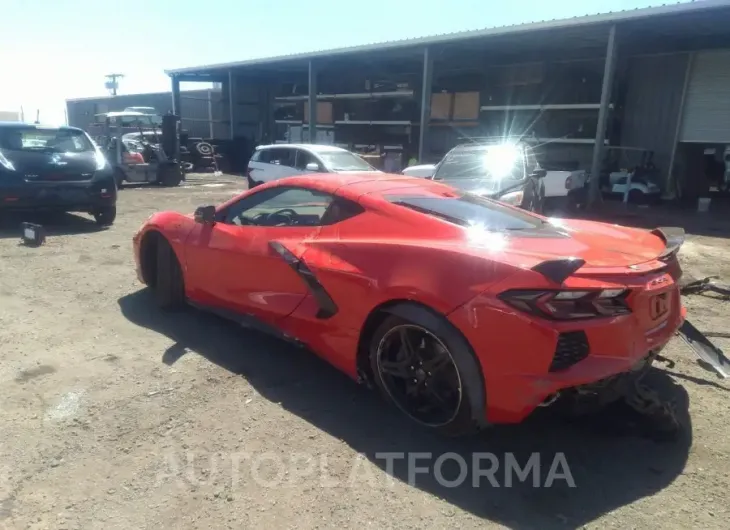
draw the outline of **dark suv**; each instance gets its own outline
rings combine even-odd
[[[40,125],[10,122],[0,122],[0,212],[10,210],[82,212],[91,214],[99,225],[110,225],[115,221],[117,192],[112,168],[103,154],[84,131],[71,127],[48,127]]]
[[[441,181],[455,188],[475,194],[498,200],[537,213],[542,213],[545,193],[542,179],[546,173],[538,164],[529,147],[519,143],[501,142],[484,142],[459,145],[448,152],[435,169],[432,179]]]

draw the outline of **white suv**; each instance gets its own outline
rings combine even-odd
[[[250,188],[259,184],[286,177],[311,173],[372,172],[377,170],[359,156],[351,152],[341,148],[329,145],[305,144],[277,144],[257,147],[248,164],[247,177]]]

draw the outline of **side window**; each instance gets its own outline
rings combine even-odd
[[[271,163],[272,153],[273,149],[261,149],[263,150],[256,151],[253,156],[251,160],[256,162],[267,163]]]
[[[320,172],[323,168],[317,159],[310,153],[300,149],[296,149],[296,163],[295,168],[301,171],[305,171],[307,164],[314,163],[320,167]]]
[[[332,202],[320,221],[322,225],[331,225],[351,218],[364,212],[365,210],[360,204],[337,196]]]
[[[274,148],[267,150],[269,153],[269,158],[268,162],[276,165],[294,167],[295,163],[295,150],[290,148]]]
[[[240,226],[253,226],[276,227],[290,226],[294,227],[309,226],[321,226],[323,218],[334,198],[332,195],[314,190],[296,187],[277,187],[263,190],[246,197],[233,205],[225,212],[223,222]]]

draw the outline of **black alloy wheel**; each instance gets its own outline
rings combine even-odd
[[[382,382],[382,387],[394,403],[406,414],[417,422],[428,427],[437,428],[452,423],[459,413],[462,404],[463,394],[461,377],[453,358],[445,344],[435,335],[421,326],[408,323],[394,325],[382,337],[377,347],[376,362],[379,377]]]

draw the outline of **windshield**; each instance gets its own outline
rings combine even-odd
[[[499,144],[495,145],[472,146],[454,149],[446,155],[435,173],[434,178],[440,180],[463,179],[477,179],[502,180],[506,179],[518,181],[525,179],[525,153],[521,148],[508,144]]]
[[[447,221],[465,227],[473,227],[478,226],[489,231],[502,231],[525,230],[542,227],[545,223],[542,219],[524,212],[478,196],[466,193],[446,197],[438,196],[423,196],[389,195],[385,197],[388,201]]]
[[[70,129],[29,127],[14,127],[0,128],[0,148],[10,151],[28,151],[65,152],[80,153],[94,150],[94,146],[86,135],[81,131]]]
[[[329,170],[338,172],[353,171],[374,171],[375,169],[360,157],[352,153],[345,151],[325,151],[317,153]]]

